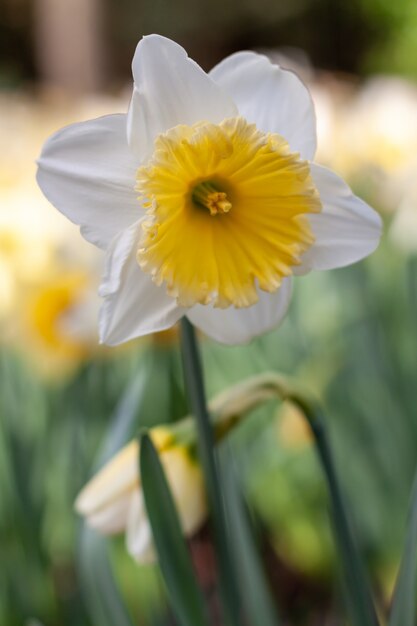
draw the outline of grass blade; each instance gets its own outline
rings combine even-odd
[[[181,626],[208,626],[201,592],[197,584],[190,557],[187,549],[174,503],[160,460],[149,436],[145,434],[140,439],[140,471],[146,508],[152,529],[160,566],[166,585],[172,608]]]
[[[233,529],[231,536],[232,549],[237,571],[239,571],[243,592],[241,596],[249,624],[267,626],[280,626],[280,621],[273,601],[252,530],[247,508],[243,498],[235,467],[228,450],[228,454],[222,455],[222,483],[224,487],[227,513],[230,525]]]
[[[134,626],[126,608],[125,603],[118,589],[112,573],[112,569],[108,555],[107,540],[82,523],[79,540],[78,561],[83,594],[87,609],[93,623],[102,626]],[[148,380],[146,367],[142,366],[135,377],[129,384],[116,407],[111,420],[111,424],[101,448],[95,466],[96,470],[102,467],[131,437],[134,423],[144,399]]]
[[[417,566],[417,473],[416,475],[413,487],[409,513],[408,527],[403,556],[394,593],[392,606],[389,621],[389,626],[415,626],[416,600]]]
[[[125,604],[115,583],[107,553],[107,545],[106,540],[84,525],[80,537],[80,548],[79,553],[81,576],[85,601],[93,623],[102,626],[135,626],[127,611]]]
[[[354,626],[378,626],[379,624],[368,579],[351,529],[345,505],[336,472],[324,422],[320,411],[314,402],[308,400],[302,395],[298,393],[287,393],[286,397],[300,407],[308,422],[313,434],[318,454],[327,482],[331,506],[334,532],[338,551],[341,561],[346,597],[351,620]]]

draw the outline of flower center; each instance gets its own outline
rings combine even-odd
[[[208,209],[211,215],[224,214],[229,212],[232,207],[231,203],[228,199],[226,193],[217,189],[215,185],[210,181],[203,181],[194,187],[191,197],[193,202],[196,206]]]
[[[259,288],[272,293],[278,289],[283,278],[292,274],[293,268],[300,263],[301,256],[314,241],[307,214],[321,211],[321,202],[307,163],[291,152],[286,141],[280,135],[263,133],[240,117],[227,119],[217,125],[202,121],[191,126],[179,125],[156,138],[154,154],[146,165],[139,168],[137,174],[137,192],[148,214],[143,221],[137,257],[140,267],[150,274],[157,285],[165,283],[168,294],[176,298],[180,305],[209,304],[218,307],[248,307],[258,300]]]

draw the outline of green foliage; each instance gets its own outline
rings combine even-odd
[[[373,27],[375,35],[373,44],[369,48],[362,61],[362,68],[369,73],[399,74],[417,78],[417,8],[414,0],[402,0],[398,2],[391,2],[387,0],[362,0],[363,10],[365,17]]]
[[[358,539],[372,576],[383,583],[397,563],[402,550],[404,518],[417,456],[415,413],[415,373],[417,369],[417,300],[416,263],[385,243],[373,257],[356,267],[314,275],[297,282],[290,314],[281,328],[244,347],[226,348],[204,340],[203,352],[209,396],[246,376],[270,369],[281,370],[304,382],[324,400],[334,455]],[[0,475],[2,567],[0,574],[0,625],[17,626],[33,616],[48,626],[90,626],[89,599],[81,590],[74,563],[77,520],[71,508],[76,494],[92,472],[92,461],[106,437],[120,447],[139,425],[150,425],[186,414],[178,354],[172,347],[168,356],[159,345],[158,351],[87,366],[72,379],[54,387],[45,384],[19,360],[4,351],[0,360]],[[233,449],[238,458],[249,505],[262,520],[282,562],[296,572],[319,580],[331,595],[331,580],[340,564],[338,554],[334,552],[326,516],[326,497],[320,467],[309,444],[292,448],[281,438],[281,417],[274,417],[275,407],[268,404],[244,422],[233,436]],[[149,597],[158,595],[155,571],[142,570],[134,582],[135,565],[127,565],[121,549],[110,551],[110,565],[117,573],[115,583],[132,613],[145,621],[145,596],[138,597],[139,578],[150,580]],[[132,421],[126,432],[113,424],[123,423],[130,411]],[[291,615],[292,606],[281,606],[283,613]],[[108,448],[100,463],[113,452]]]
[[[310,425],[325,478],[327,482],[338,557],[343,575],[348,609],[353,626],[378,626],[378,621],[373,603],[373,599],[365,569],[357,547],[355,536],[350,525],[349,514],[340,487],[333,460],[324,422],[319,409],[311,402],[305,401],[304,397],[295,392],[292,399],[300,406]]]
[[[133,622],[127,612],[126,605],[121,596],[115,582],[110,562],[108,558],[106,540],[84,526],[81,532],[79,549],[82,587],[88,612],[91,617],[93,624],[100,624],[100,626],[133,626]]]
[[[404,548],[400,570],[398,576],[391,609],[389,622],[389,626],[414,626],[415,622],[417,585],[416,586],[417,572],[417,473],[416,476],[410,505],[408,530]]]
[[[240,594],[249,623],[253,626],[260,624],[264,626],[279,626],[281,622],[277,613],[257,545],[246,504],[243,498],[242,489],[237,478],[237,469],[233,461],[230,449],[226,448],[222,457],[221,472],[224,495],[229,523],[231,529],[230,540],[232,547],[232,555],[235,571],[238,575],[240,586]]]
[[[208,626],[202,595],[196,581],[176,510],[164,473],[160,460],[149,436],[145,434],[140,438],[140,470],[145,501],[147,511],[152,528],[154,540],[162,573],[167,587],[168,593],[173,610],[182,626]]]
[[[0,625],[19,626],[30,618],[36,618],[48,625],[82,626],[97,623],[88,593],[88,588],[79,578],[74,556],[79,522],[73,510],[73,503],[78,492],[95,469],[100,466],[136,432],[139,424],[148,425],[172,420],[185,414],[185,402],[180,380],[178,350],[171,345],[157,346],[123,354],[122,358],[88,364],[71,378],[53,386],[37,378],[37,372],[29,369],[26,363],[9,352],[2,352],[0,359],[0,506],[2,513],[0,520],[0,538],[2,557],[0,577]],[[96,556],[88,564],[90,578],[94,576],[94,566],[101,570],[96,582],[110,580],[110,573],[106,579],[105,567],[114,569],[114,562],[108,563],[107,543],[90,537],[88,549]],[[140,595],[130,588],[128,602],[137,615],[145,616],[146,608],[138,605]],[[153,590],[149,595],[151,600],[157,593],[154,571],[146,575]],[[159,608],[163,610],[164,602],[159,599]]]

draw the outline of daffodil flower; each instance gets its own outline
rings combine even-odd
[[[50,378],[69,374],[84,361],[97,352],[96,324],[95,320],[99,306],[97,293],[94,287],[94,277],[85,271],[56,267],[54,271],[27,290],[23,303],[23,312],[19,315],[14,315],[17,320],[20,338],[26,349],[30,347],[29,353],[35,356],[39,372]]]
[[[84,238],[106,250],[105,270],[99,294],[104,298],[98,325],[102,342],[113,345],[171,326],[185,314],[195,326],[222,343],[243,343],[279,324],[288,310],[293,275],[349,265],[371,253],[378,244],[381,227],[379,216],[353,193],[336,174],[312,162],[316,148],[315,114],[309,92],[294,74],[270,63],[267,57],[246,51],[229,56],[207,75],[176,43],[154,34],[140,40],[133,59],[134,88],[128,115],[111,115],[64,128],[47,141],[39,160],[38,181],[49,201],[80,227]]]

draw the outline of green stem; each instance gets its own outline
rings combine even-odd
[[[244,408],[248,408],[252,403],[256,404],[257,399],[267,399],[270,394],[283,400],[287,400],[299,407],[308,422],[314,437],[317,451],[326,478],[330,499],[335,535],[342,562],[346,594],[353,626],[375,626],[379,625],[368,581],[350,525],[337,475],[325,426],[321,411],[314,400],[284,377],[276,373],[267,372],[242,382],[234,391],[237,402],[236,407],[240,407],[237,413]],[[216,401],[216,405],[221,405],[223,412],[228,403]],[[239,398],[246,389],[245,399]]]
[[[321,413],[314,403],[296,392],[289,391],[285,396],[300,408],[306,417],[314,437],[318,454],[327,480],[333,515],[333,523],[338,547],[341,553],[347,599],[353,625],[358,626],[379,626],[379,624],[367,578],[350,526],[334,464],[330,446]]]
[[[222,597],[225,620],[229,626],[239,626],[239,603],[236,583],[232,565],[225,512],[219,478],[218,464],[214,444],[214,436],[207,407],[202,370],[194,329],[190,322],[185,317],[181,321],[181,344],[185,382],[191,409],[196,421],[200,459],[204,472],[209,503],[212,519],[219,575],[220,591]]]

